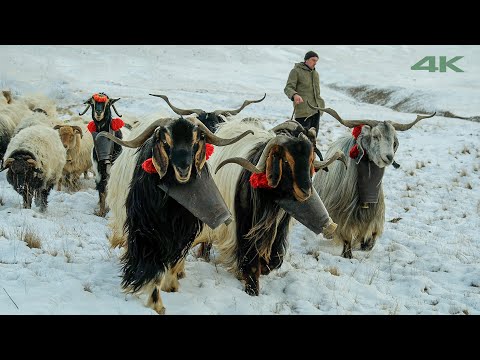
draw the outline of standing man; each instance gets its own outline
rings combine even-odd
[[[292,100],[294,104],[295,120],[304,126],[307,130],[312,127],[315,127],[317,135],[319,130],[319,122],[321,113],[317,110],[312,109],[308,106],[307,101],[314,106],[324,108],[326,104],[320,95],[320,88],[319,75],[315,68],[316,63],[319,59],[318,54],[313,51],[308,51],[304,57],[304,62],[296,63],[290,73],[284,91],[288,98]]]

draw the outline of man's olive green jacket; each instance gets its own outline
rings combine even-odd
[[[325,108],[325,103],[323,99],[320,95],[320,89],[319,74],[315,69],[311,70],[305,63],[301,62],[296,64],[290,72],[284,91],[288,98],[292,100],[292,99],[295,94],[299,94],[303,98],[304,102],[299,104],[295,107],[295,118],[307,117],[316,113],[316,110],[310,108],[307,104],[307,100],[314,106]]]

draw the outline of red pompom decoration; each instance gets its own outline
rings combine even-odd
[[[142,169],[146,172],[152,174],[157,173],[157,171],[153,164],[152,158],[149,158],[143,162],[142,165]]]
[[[255,188],[263,188],[270,189],[273,187],[269,186],[267,178],[265,173],[260,173],[258,174],[253,174],[251,175],[249,180],[252,187]]]
[[[214,145],[207,143],[206,146],[206,159],[207,161],[212,154],[213,154],[214,150]]]
[[[350,149],[349,154],[350,158],[355,159],[359,154],[359,152],[358,145],[356,144]]]
[[[109,98],[105,95],[96,93],[91,97],[97,102],[106,102],[108,99]]]
[[[90,121],[87,126],[87,129],[92,133],[97,131],[96,126],[94,122],[95,121]]]
[[[355,139],[357,139],[361,132],[364,125],[359,125],[355,127],[352,130],[352,134]]]
[[[113,131],[116,131],[123,127],[125,125],[124,121],[119,118],[115,118],[111,120],[111,122],[110,126]]]

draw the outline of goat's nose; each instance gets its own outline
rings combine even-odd
[[[393,155],[389,154],[387,155],[386,156],[389,161],[391,161],[393,160]]]
[[[66,150],[68,146],[65,144],[63,145]]]
[[[187,167],[183,168],[179,167],[177,169],[180,175],[184,177],[188,175],[189,169],[188,165]]]

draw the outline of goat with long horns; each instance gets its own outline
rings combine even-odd
[[[233,110],[215,110],[211,112],[207,112],[201,109],[181,109],[172,105],[167,96],[161,95],[150,94],[148,95],[159,97],[166,101],[170,108],[177,114],[183,116],[191,115],[196,114],[198,119],[207,126],[210,131],[215,132],[219,124],[224,122],[223,116],[233,116],[239,113],[247,106],[254,103],[258,103],[264,100],[266,96],[266,92],[261,99],[255,100],[245,100],[241,107],[237,109]]]
[[[216,168],[214,178],[228,206],[234,213],[234,223],[227,227],[221,226],[214,230],[205,228],[194,243],[211,243],[218,250],[221,262],[245,281],[245,291],[251,295],[258,295],[260,290],[259,277],[281,266],[286,250],[289,229],[292,217],[317,234],[335,232],[336,225],[331,220],[319,196],[312,186],[312,177],[313,173],[337,160],[345,161],[343,153],[338,152],[325,161],[315,160],[314,147],[310,138],[300,131],[297,136],[288,131],[292,123],[284,123],[271,130],[262,129],[256,122],[240,121],[229,121],[219,127],[216,135],[229,137],[237,135],[247,130],[252,130],[255,134],[246,140],[215,152],[210,160],[211,166]],[[239,166],[225,166],[228,164],[238,164]]]
[[[386,166],[395,164],[394,158],[399,146],[397,131],[405,131],[409,129],[421,120],[433,117],[435,113],[428,115],[420,115],[412,122],[403,124],[392,121],[364,120],[343,120],[334,109],[315,108],[331,115],[341,124],[352,129],[352,135],[344,136],[333,143],[327,152],[326,157],[341,150],[348,158],[348,169],[333,164],[328,173],[317,173],[314,178],[313,185],[320,195],[332,219],[339,225],[333,237],[337,243],[343,244],[342,257],[352,258],[352,249],[359,245],[361,250],[371,250],[377,239],[383,234],[385,219],[385,208],[383,188],[383,175]]]
[[[180,267],[196,235],[206,223],[211,228],[231,222],[231,215],[210,174],[207,164],[207,147],[214,145],[221,148],[235,143],[253,131],[246,131],[231,138],[223,138],[214,134],[201,122],[195,118],[170,118],[157,120],[152,123],[143,123],[133,130],[128,141],[115,138],[111,133],[101,132],[98,137],[105,137],[125,147],[113,166],[108,184],[107,203],[111,210],[110,225],[113,231],[110,240],[111,246],[126,246],[126,250],[121,260],[123,276],[122,287],[128,292],[148,291],[148,305],[160,314],[166,312],[160,296],[160,290],[169,291],[177,291],[179,286],[176,269]]]
[[[118,145],[106,138],[97,136],[99,132],[104,131],[114,134],[118,139],[123,137],[121,128],[124,124],[122,120],[118,118],[112,119],[111,107],[119,117],[121,117],[114,105],[120,98],[110,98],[104,93],[96,93],[83,103],[88,105],[83,112],[78,115],[84,115],[91,107],[91,113],[92,121],[88,124],[88,128],[93,138],[94,144],[92,156],[93,162],[93,168],[96,174],[95,180],[96,184],[96,188],[99,194],[99,204],[98,208],[95,212],[96,215],[104,217],[108,210],[105,204],[106,188],[111,166],[122,151],[122,147]]]

